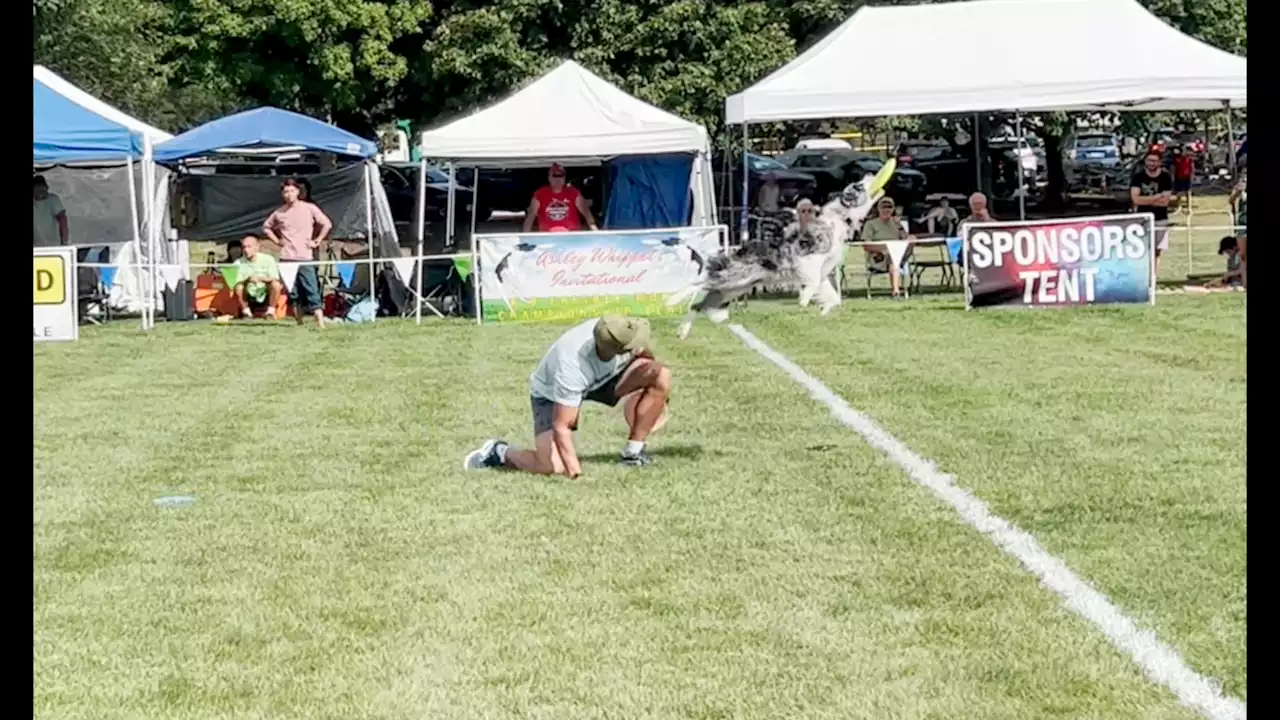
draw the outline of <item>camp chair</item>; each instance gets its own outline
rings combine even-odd
[[[916,247],[911,265],[911,271],[909,281],[910,285],[915,291],[919,292],[921,288],[923,275],[928,269],[938,269],[940,273],[940,279],[943,287],[950,288],[955,277],[953,264],[947,246],[943,244],[920,247]],[[918,258],[922,250],[928,255],[923,259]],[[936,259],[931,256],[936,255]]]
[[[98,267],[78,267],[77,272],[77,302],[80,321],[97,325],[110,320],[109,288],[104,283]],[[96,316],[100,314],[101,318]]]
[[[470,258],[423,260],[415,270],[415,274],[408,286],[411,296],[417,292],[417,271],[425,267],[425,273],[422,279],[422,296],[418,300],[424,308],[439,317],[461,314],[468,303],[468,281],[472,276]],[[404,311],[404,316],[414,315],[415,307],[409,302]]]
[[[887,252],[883,253],[887,261],[883,268],[879,266],[874,262],[873,251],[863,245],[865,264],[866,296],[869,300],[872,296],[871,291],[873,278],[878,275],[889,276],[888,262],[892,262]],[[906,263],[908,269],[901,271],[904,276],[900,280],[904,297],[909,297],[910,291],[909,275],[912,271],[910,263]]]
[[[114,275],[114,268],[106,268],[111,273],[102,273],[104,268],[85,266],[84,263],[105,264],[109,261],[110,254],[108,248],[80,248],[77,253],[79,263],[83,263],[78,268],[76,285],[78,312],[81,320],[97,325],[110,320],[110,305],[108,301],[110,292],[109,282]],[[94,315],[101,314],[101,320]]]

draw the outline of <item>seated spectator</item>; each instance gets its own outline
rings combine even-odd
[[[1223,276],[1207,283],[1209,287],[1220,286],[1232,286],[1243,285],[1243,271],[1241,254],[1236,237],[1226,236],[1221,239],[1219,247],[1218,254],[1226,257],[1226,271]]]
[[[884,197],[877,203],[877,216],[864,220],[859,236],[860,242],[873,243],[909,239],[910,236],[895,213],[895,202],[890,198]],[[901,297],[901,277],[908,267],[905,254],[900,268],[893,265],[887,252],[868,250],[869,256],[868,269],[876,272],[889,274],[893,297]]]
[[[958,213],[949,204],[949,200],[944,197],[939,199],[939,204],[929,210],[924,219],[929,234],[935,234],[939,233],[949,237],[954,233],[959,221]]]
[[[228,245],[228,256],[232,256],[242,249],[244,255],[234,262],[237,269],[237,283],[234,289],[234,293],[239,303],[241,315],[248,319],[252,319],[254,309],[265,309],[265,316],[272,320],[276,319],[276,310],[280,296],[284,289],[277,259],[269,254],[261,251],[258,237],[248,234],[238,243],[233,242]]]
[[[995,222],[996,220],[989,211],[987,197],[982,192],[978,192],[971,195],[969,199],[970,216],[966,219],[973,222]]]
[[[1235,236],[1240,258],[1242,285],[1247,288],[1247,171],[1241,170],[1239,174],[1239,180],[1233,188],[1228,201],[1232,209],[1233,221],[1236,231]]]

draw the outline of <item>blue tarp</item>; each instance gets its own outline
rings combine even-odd
[[[118,163],[129,157],[142,157],[142,137],[124,126],[106,119],[59,94],[37,80],[33,80],[33,164],[48,165],[72,162],[89,162],[100,161]]]
[[[690,221],[692,209],[692,195],[689,187],[694,155],[678,155],[620,157],[610,162],[608,171],[610,180],[609,196],[605,217],[605,228],[615,230],[666,228],[683,227]]]
[[[157,162],[168,163],[191,158],[209,156],[224,148],[250,148],[301,147],[308,150],[370,159],[378,153],[375,143],[313,118],[276,108],[267,107],[242,112],[216,120],[197,127],[156,146],[154,153]]]

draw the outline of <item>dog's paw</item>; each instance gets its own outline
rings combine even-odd
[[[729,312],[727,308],[718,308],[716,309],[708,310],[706,314],[712,323],[721,324],[729,319]]]
[[[679,327],[677,331],[677,338],[680,340],[685,340],[689,335],[693,325],[692,321],[684,321]]]

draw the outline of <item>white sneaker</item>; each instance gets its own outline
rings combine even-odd
[[[475,470],[500,467],[501,463],[497,451],[499,445],[506,445],[502,441],[495,439],[489,439],[481,447],[471,452],[463,460],[463,470]]]

